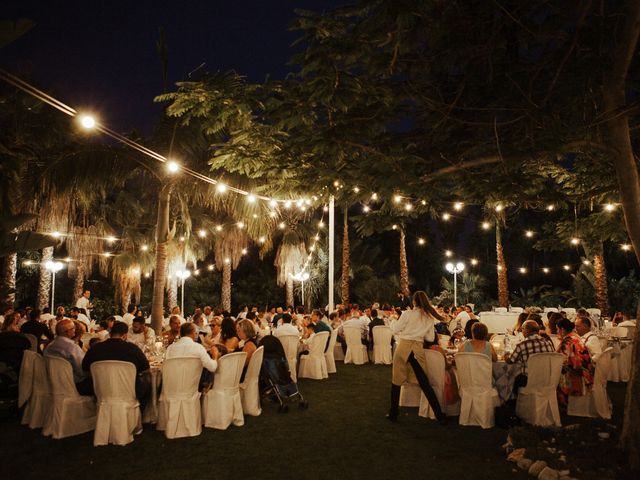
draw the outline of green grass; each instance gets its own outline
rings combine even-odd
[[[0,479],[56,479],[89,478],[93,480],[137,478],[162,479],[184,479],[295,478],[299,479],[356,478],[378,479],[419,477],[436,479],[443,478],[503,479],[526,478],[522,473],[515,476],[502,448],[507,432],[497,428],[485,430],[475,427],[460,427],[453,421],[447,428],[417,416],[417,409],[402,409],[399,424],[392,424],[384,418],[388,405],[391,372],[388,366],[355,366],[338,364],[338,372],[325,381],[300,380],[299,388],[311,406],[304,412],[293,406],[288,414],[277,414],[277,404],[265,403],[261,417],[245,417],[245,425],[223,431],[204,429],[202,435],[190,439],[168,440],[150,425],[145,425],[145,431],[126,447],[112,446],[93,448],[92,433],[62,440],[53,440],[18,424],[17,420],[0,423]]]

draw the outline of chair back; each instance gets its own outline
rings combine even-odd
[[[603,385],[606,391],[608,377],[611,367],[613,347],[607,347],[598,358],[595,368],[594,380],[594,384],[599,384]]]
[[[601,310],[597,308],[590,308],[586,311],[592,316],[596,315],[594,316],[600,317],[601,315]]]
[[[544,307],[543,312],[544,313],[554,312],[558,312],[558,308],[554,307]]]
[[[213,390],[221,390],[238,387],[244,366],[245,361],[247,354],[244,352],[236,352],[222,356],[218,361],[218,367],[215,373],[215,376]]]
[[[90,369],[94,387],[94,391],[99,403],[106,402],[137,402],[135,392],[136,367],[133,363],[121,361],[109,360],[107,361],[100,361],[92,363]]]
[[[26,334],[22,334],[29,340],[30,344],[30,350],[34,352],[38,352],[38,340],[35,335],[27,333],[24,333]]]
[[[574,308],[563,308],[562,311],[566,314],[567,318],[571,319],[572,320],[575,318],[576,314],[576,309]]]
[[[163,364],[162,369],[162,396],[174,398],[190,398],[197,393],[202,370],[203,369],[201,359],[192,357],[175,357],[166,360]]]
[[[80,397],[75,386],[72,367],[68,361],[62,358],[54,357],[45,357],[46,367],[51,387],[52,394],[55,396],[66,397]]]
[[[327,348],[326,353],[332,352],[330,353],[333,354],[333,351],[335,347],[337,340],[338,329],[334,329],[332,328],[331,334],[328,347]]]
[[[373,335],[373,339],[374,345],[390,345],[392,336],[390,327],[386,326],[376,326],[372,329]]]
[[[323,356],[325,347],[327,343],[327,340],[329,336],[329,332],[324,331],[318,333],[314,335],[309,346],[309,355],[314,356]]]
[[[440,352],[435,350],[425,349],[426,367],[426,372],[429,382],[434,389],[440,388],[444,388],[445,366],[445,356]]]
[[[472,352],[461,352],[456,354],[455,361],[460,385],[460,389],[467,388],[491,389],[492,385],[492,363],[490,358],[484,354]]]
[[[353,348],[359,348],[360,345],[362,345],[361,339],[362,339],[361,333],[361,329],[357,327],[344,327],[343,330],[344,336],[348,347]]]
[[[614,337],[625,338],[633,338],[635,335],[635,327],[617,326],[615,327],[614,327],[612,331],[612,336]]]
[[[40,356],[36,352],[29,350],[25,350],[23,353],[22,363],[20,368],[18,388],[18,407],[22,407],[27,402],[31,396],[35,379],[35,374],[36,362]]]
[[[512,307],[510,310],[511,313],[523,313],[524,309],[521,307]]]
[[[244,380],[244,383],[249,383],[256,380],[257,382],[262,365],[264,353],[264,347],[260,345],[252,355],[247,368]]]
[[[497,313],[507,313],[507,311],[508,311],[506,307],[496,307],[494,311]]]
[[[564,355],[559,353],[554,353],[546,352],[533,354],[528,358],[527,365],[528,378],[527,385],[527,390],[533,391],[547,389],[555,389],[558,385],[564,359]]]
[[[557,350],[559,345],[560,345],[561,341],[557,334],[550,334],[549,337],[551,340],[555,349]]]
[[[97,335],[92,333],[84,333],[81,337],[81,341],[84,347],[88,348],[89,346],[90,341],[92,338],[97,337]]]
[[[278,337],[278,338],[282,344],[288,362],[291,363],[289,359],[296,359],[298,345],[299,343],[299,337],[295,335],[283,335]]]

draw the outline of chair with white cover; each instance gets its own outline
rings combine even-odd
[[[90,343],[90,340],[95,337],[98,338],[100,337],[96,334],[92,333],[83,333],[81,337],[81,341],[84,347],[88,347]]]
[[[344,361],[345,356],[344,355],[344,351],[341,343],[336,342],[334,346],[333,352],[334,356],[334,361]]]
[[[406,382],[401,386],[399,406],[404,407],[419,407],[421,401],[422,391],[418,384]]]
[[[139,432],[142,428],[140,406],[135,393],[136,369],[135,365],[129,362],[109,360],[91,363],[91,374],[97,401],[97,418],[94,435],[94,447],[109,444],[126,445],[133,441],[135,432]]]
[[[509,310],[505,307],[497,307],[494,309],[495,313],[507,313],[508,311]]]
[[[577,312],[575,308],[563,308],[562,311],[563,312],[565,313],[568,319],[573,320],[575,317]]]
[[[299,342],[299,337],[296,335],[283,335],[278,337],[278,338],[282,344],[290,371],[291,378],[295,383],[297,380],[297,354]]]
[[[495,407],[500,404],[499,394],[496,389],[492,387],[492,363],[490,358],[484,354],[460,352],[455,358],[459,383],[459,394],[461,398],[459,425],[478,425],[485,429],[493,427],[495,422]]]
[[[612,356],[611,364],[608,379],[609,381],[618,382],[627,382],[630,380],[630,376],[632,363],[632,354],[633,346],[631,342],[621,342],[614,342],[615,347]]]
[[[448,416],[454,416],[459,414],[460,408],[460,402],[450,406],[445,405],[444,387],[445,381],[445,357],[441,352],[433,350],[425,349],[426,365],[427,368],[426,373],[430,384],[434,391],[440,406],[444,413]],[[436,418],[435,414],[424,393],[421,392],[418,416],[432,419]]]
[[[543,312],[544,313],[554,312],[558,312],[558,308],[554,307],[544,307]]]
[[[164,431],[166,438],[171,439],[198,436],[202,431],[202,418],[200,400],[200,393],[198,389],[202,371],[202,362],[200,358],[186,357],[175,357],[165,360],[162,369],[162,391],[158,403],[158,413],[157,430]]]
[[[524,310],[523,307],[511,307],[510,312],[513,313],[523,313]]]
[[[373,335],[373,355],[375,364],[381,364],[390,365],[392,362],[391,341],[392,337],[390,327],[386,326],[376,326],[372,329]]]
[[[358,365],[364,364],[368,362],[368,355],[367,346],[362,344],[361,328],[356,327],[343,327],[343,332],[347,346],[344,362],[346,364],[352,363]]]
[[[537,353],[530,356],[527,362],[527,385],[519,389],[516,404],[516,415],[524,421],[531,424],[541,426],[561,426],[561,422],[556,393],[561,373],[564,357],[561,353]]]
[[[337,343],[337,338],[338,330],[332,328],[331,334],[328,346],[324,354],[327,366],[327,373],[331,374],[337,372],[335,361],[335,350]]]
[[[38,340],[35,335],[27,333],[24,334],[24,336],[29,340],[30,344],[30,350],[34,352],[38,352]]]
[[[561,340],[558,336],[557,334],[550,334],[549,337],[551,340],[553,344],[555,350],[557,351],[558,347],[561,342]]]
[[[50,425],[42,431],[44,435],[51,434],[54,439],[60,439],[81,434],[94,430],[96,423],[96,405],[93,397],[79,395],[74,383],[72,365],[65,359],[53,357],[45,357],[45,361],[53,397],[53,408]]]
[[[261,409],[259,383],[259,375],[262,365],[264,352],[264,348],[262,345],[253,353],[246,370],[244,381],[239,385],[243,412],[245,415],[258,416],[261,414]]]
[[[327,365],[324,354],[324,350],[329,336],[329,332],[324,331],[314,335],[309,346],[309,354],[300,356],[299,378],[307,378],[319,380],[328,378]]]
[[[19,379],[19,391],[18,406],[21,407],[26,404],[21,421],[22,425],[28,425],[31,429],[42,428],[46,429],[51,417],[52,400],[51,391],[44,358],[34,351],[27,350],[23,352],[23,357]]]
[[[568,403],[567,413],[572,416],[589,417],[599,417],[605,419],[610,419],[612,412],[611,402],[607,393],[607,380],[611,364],[611,356],[613,348],[609,347],[599,356],[595,371],[593,389],[587,395],[579,396],[569,396]]]
[[[244,418],[239,388],[239,384],[247,354],[243,352],[237,352],[222,356],[218,361],[218,367],[215,373],[214,385],[202,399],[202,414],[205,427],[225,430],[231,425],[244,426]]]
[[[587,311],[592,318],[595,317],[596,317],[599,319],[601,315],[601,309],[595,308],[588,308]]]

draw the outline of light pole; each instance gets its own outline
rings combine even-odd
[[[191,273],[189,270],[180,270],[176,272],[176,274],[181,280],[181,313],[184,319],[185,318],[186,318],[184,310],[184,302],[185,284],[185,280],[190,277]]]
[[[304,294],[304,282],[310,278],[308,277],[310,277],[308,272],[300,272],[293,276],[294,279],[301,282],[301,302],[303,306],[305,305]]]
[[[461,261],[455,264],[451,263],[447,263],[445,267],[448,272],[453,273],[454,277],[454,306],[457,306],[457,274],[462,272],[465,266]]]
[[[63,268],[63,263],[58,261],[48,261],[44,264],[46,269],[52,272],[52,281],[51,304],[51,313],[55,315],[55,304],[54,300],[55,294],[55,281],[56,273]]]

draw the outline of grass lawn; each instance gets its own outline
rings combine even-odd
[[[528,478],[524,473],[512,473],[513,465],[505,461],[505,452],[501,449],[508,432],[498,428],[483,430],[477,427],[459,427],[453,420],[447,428],[417,416],[417,409],[403,409],[399,423],[394,425],[384,418],[388,405],[391,371],[389,366],[356,366],[338,364],[338,372],[325,381],[301,380],[298,385],[311,406],[304,412],[293,407],[288,414],[278,414],[276,404],[265,403],[261,417],[245,417],[245,425],[221,431],[206,428],[199,437],[169,441],[150,425],[145,425],[145,431],[126,447],[112,446],[93,448],[91,433],[63,440],[53,440],[22,426],[15,420],[0,422],[0,479],[58,479],[89,478],[93,480],[130,478],[169,479],[218,479],[261,478],[323,479],[334,478],[400,479],[418,477],[437,479],[443,478],[508,479]]]

